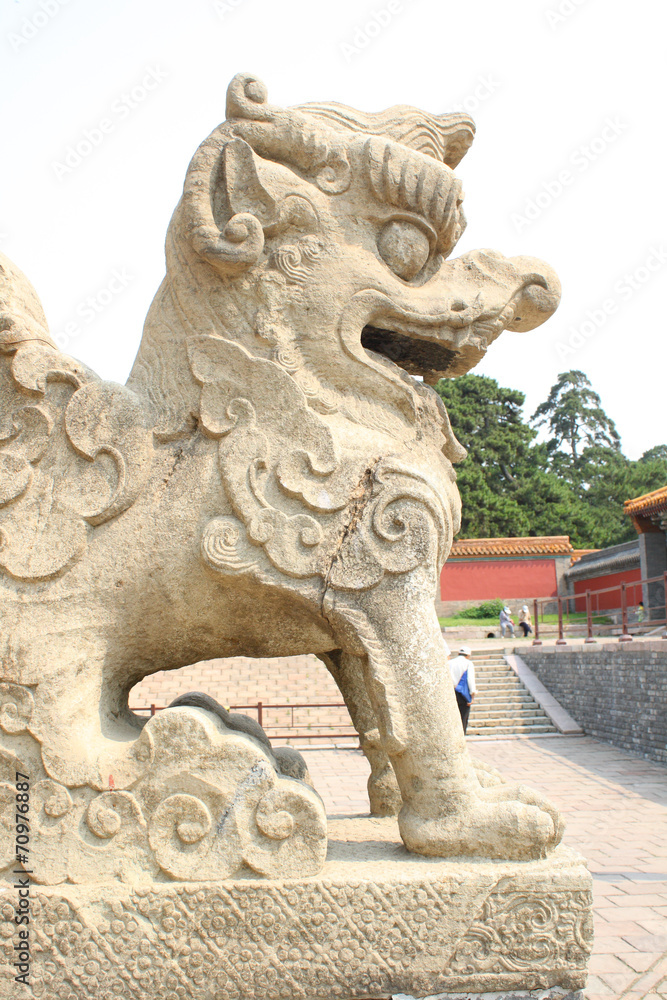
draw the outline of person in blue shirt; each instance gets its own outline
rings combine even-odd
[[[466,733],[471,707],[475,697],[476,688],[474,664],[471,658],[472,650],[466,646],[461,646],[458,655],[449,661],[450,672],[455,691],[464,733]]]

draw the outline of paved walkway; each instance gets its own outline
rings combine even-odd
[[[546,793],[562,810],[568,823],[564,841],[584,854],[594,877],[595,941],[586,996],[587,1000],[667,1000],[667,768],[587,737],[543,737],[470,740],[473,753],[497,767],[506,777],[524,782]],[[369,769],[360,751],[309,749],[305,754],[313,780],[332,815],[368,812],[365,784]]]
[[[248,706],[262,702],[262,724],[271,739],[296,726],[299,732],[306,730],[326,738],[312,740],[316,745],[332,741],[332,734],[354,734],[346,708],[272,708],[276,705],[330,705],[342,704],[341,694],[323,662],[311,655],[270,659],[240,657],[202,662],[176,670],[159,672],[144,679],[131,691],[129,703],[132,708],[168,705],[175,697],[190,691],[201,691],[210,695],[223,705]],[[244,710],[245,714],[258,718],[257,708]],[[279,745],[295,742],[282,739]]]
[[[269,658],[239,657],[204,661],[172,671],[161,671],[147,677],[131,690],[130,706],[166,705],[178,695],[195,690],[204,691],[224,705],[245,705],[262,701],[264,705],[316,702],[341,702],[340,693],[323,663],[312,654],[291,657]],[[532,647],[532,640],[465,639],[476,650],[487,650],[497,652],[521,652]],[[634,641],[643,643],[652,642],[656,649],[667,652],[667,642],[645,637]],[[463,640],[445,633],[445,638],[452,650],[456,650]],[[568,639],[568,646],[579,646],[583,644],[583,638]],[[555,637],[544,640],[544,646],[555,646]],[[614,647],[618,644],[614,639],[606,639]],[[337,723],[341,717],[339,712],[333,719]],[[316,721],[323,721],[320,712]],[[624,644],[625,649],[631,648],[631,644]]]

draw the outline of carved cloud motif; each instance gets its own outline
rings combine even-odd
[[[222,479],[236,515],[245,526],[251,544],[263,547],[276,569],[293,576],[325,575],[329,546],[321,544],[337,530],[335,515],[346,507],[351,489],[359,473],[348,464],[342,465],[330,431],[322,419],[308,407],[304,393],[279,365],[269,360],[252,357],[243,347],[220,338],[198,337],[189,342],[189,356],[193,374],[202,387],[200,406],[201,423],[210,435],[221,438],[219,460]]]
[[[17,579],[33,580],[50,578],[72,565],[85,551],[90,527],[104,522],[130,506],[142,485],[146,454],[150,441],[143,405],[131,391],[119,385],[102,382],[93,373],[46,342],[30,341],[11,345],[3,357],[2,373],[3,423],[0,427],[0,566]]]
[[[252,550],[262,547],[275,569],[292,577],[321,576],[335,589],[360,590],[375,586],[386,573],[404,573],[433,558],[434,542],[439,550],[436,558],[442,563],[451,545],[452,521],[432,487],[399,462],[378,459],[370,470],[366,461],[341,460],[328,425],[309,406],[302,390],[276,362],[251,356],[242,346],[218,337],[194,337],[188,344],[190,366],[201,387],[200,418],[208,434],[220,438],[219,463],[222,479],[237,519],[215,518],[207,527],[201,544],[205,558],[220,571],[234,573],[256,568]]]

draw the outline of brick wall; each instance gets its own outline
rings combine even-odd
[[[600,645],[596,647],[517,648],[516,652],[539,678],[549,691],[584,729],[585,733],[667,764],[667,640],[651,642]]]

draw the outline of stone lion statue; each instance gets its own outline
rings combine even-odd
[[[474,123],[463,114],[434,116],[404,105],[368,115],[334,103],[284,109],[270,105],[262,82],[240,73],[228,87],[226,119],[202,144],[192,159],[166,241],[166,276],[155,297],[127,386],[106,382],[56,347],[32,287],[7,258],[0,261],[0,549],[3,671],[0,698],[2,786],[6,823],[14,802],[14,771],[30,775],[36,879],[49,883],[112,876],[223,877],[245,865],[264,875],[319,871],[327,846],[322,800],[306,782],[282,773],[261,740],[228,725],[203,703],[177,704],[146,723],[128,710],[128,691],[147,674],[217,657],[316,654],[332,671],[373,769],[368,788],[374,813],[395,811],[406,848],[425,855],[526,859],[544,856],[562,837],[562,824],[554,807],[531,790],[498,782],[472,763],[461,729],[434,604],[439,574],[459,525],[460,504],[453,464],[466,456],[430,383],[470,371],[504,329],[529,330],[549,318],[559,302],[559,282],[550,267],[535,259],[483,250],[448,259],[464,229],[461,186],[453,171],[473,139]]]

